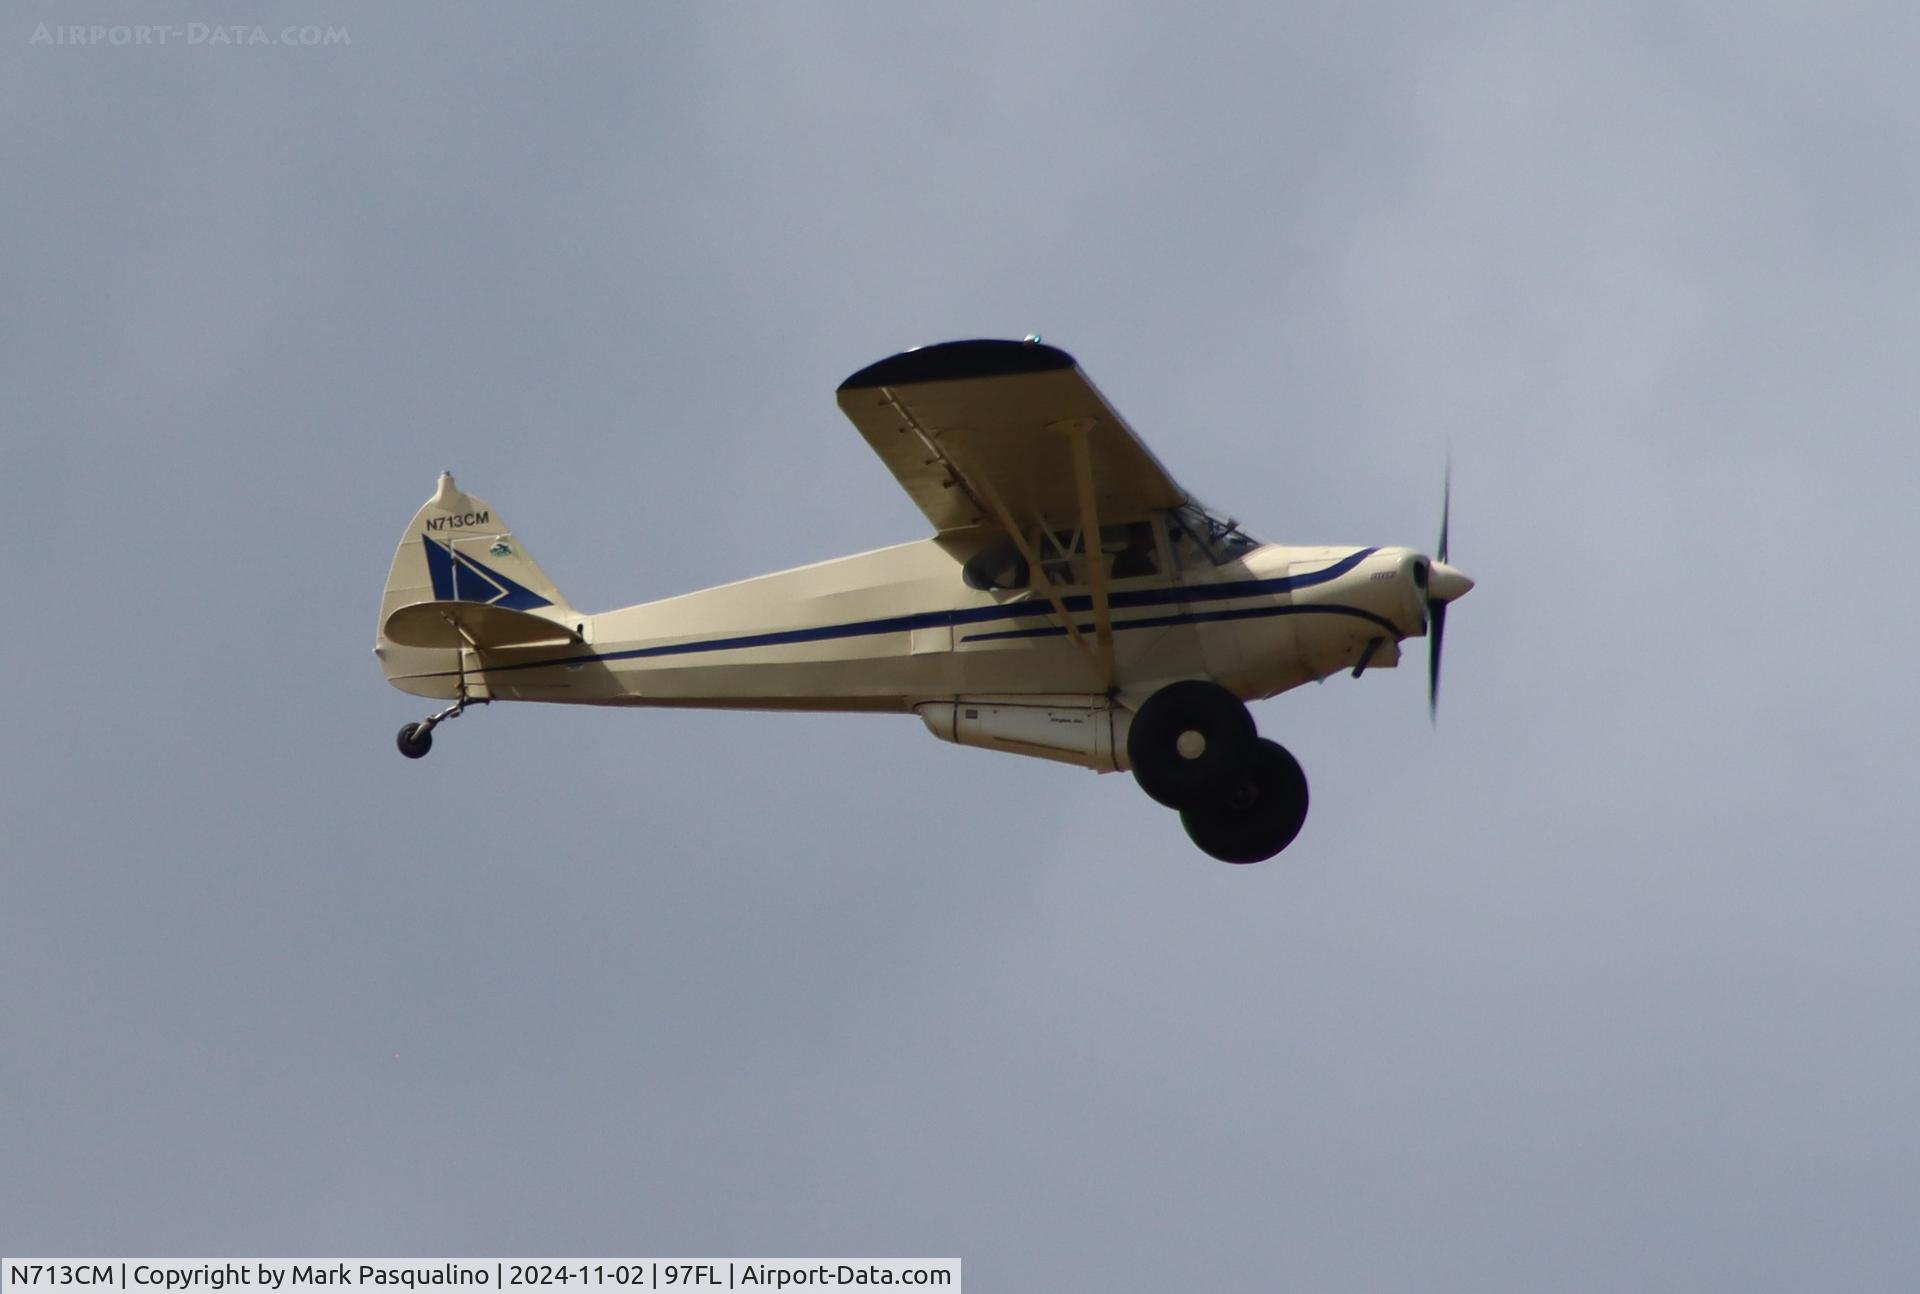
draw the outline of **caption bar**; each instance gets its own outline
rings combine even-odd
[[[461,1287],[493,1291],[660,1290],[822,1290],[880,1288],[962,1291],[961,1260],[872,1258],[790,1259],[14,1259],[0,1259],[0,1294],[96,1287],[140,1294],[201,1294],[238,1289],[276,1294],[305,1294],[320,1290],[440,1290]]]

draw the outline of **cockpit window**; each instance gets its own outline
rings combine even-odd
[[[1159,574],[1160,556],[1152,524],[1145,522],[1135,522],[1116,526],[1103,527],[1101,531],[1101,549],[1110,559],[1109,573],[1111,578],[1119,580]]]
[[[1116,581],[1158,575],[1161,561],[1155,526],[1149,521],[1101,527],[1095,556],[1106,578]],[[1089,583],[1088,554],[1084,535],[1080,530],[1040,531],[1029,537],[1049,585],[1078,588]],[[970,587],[989,591],[1027,588],[1033,575],[1012,539],[1004,539],[980,551],[963,566],[963,579]]]
[[[1233,519],[1219,515],[1196,504],[1186,504],[1169,513],[1169,531],[1176,554],[1184,559],[1195,551],[1216,566],[1231,561],[1260,546],[1261,541],[1247,534]]]
[[[1078,531],[1041,532],[1037,539],[1036,548],[1041,560],[1041,567],[1050,585],[1067,586],[1080,582],[1076,577],[1076,557],[1081,554],[1080,535]]]

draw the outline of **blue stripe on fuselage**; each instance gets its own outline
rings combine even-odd
[[[1055,613],[1050,600],[1033,599],[1017,603],[919,613],[896,617],[594,653],[510,664],[489,664],[491,672],[746,649],[975,624]],[[1121,591],[1111,594],[1109,604],[1115,610],[1183,603],[1222,601],[1281,593],[1326,583],[1352,570],[1379,549],[1366,547],[1321,570],[1269,579]],[[1175,615],[1113,622],[1115,631],[1316,611],[1367,618],[1397,634],[1397,628],[1381,617],[1358,608],[1324,605],[1308,607],[1263,607],[1215,612],[1188,612]],[[1065,634],[1064,627],[1056,625],[965,637],[969,641]],[[1072,595],[1061,599],[1069,613],[1090,611],[1093,602],[1089,595]]]
[[[1334,614],[1363,619],[1398,635],[1400,631],[1391,621],[1371,611],[1337,604],[1311,604],[1307,605],[1265,606],[1144,618],[1112,623],[1115,631],[1306,614]],[[967,635],[962,642],[981,642],[1014,639],[1065,636],[1066,630],[1062,625],[1047,625],[1033,628]],[[1096,625],[1083,623],[1076,626],[1083,634],[1095,633]]]

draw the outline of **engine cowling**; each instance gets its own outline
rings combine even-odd
[[[1126,752],[1133,712],[1101,697],[1064,698],[1043,703],[969,699],[923,703],[914,707],[928,729],[937,737],[950,742],[1062,762],[1102,772],[1122,771],[1130,767]]]

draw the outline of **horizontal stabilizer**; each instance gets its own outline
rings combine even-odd
[[[484,603],[460,601],[426,601],[399,606],[385,620],[381,632],[389,641],[402,646],[425,648],[472,648],[476,650],[554,648],[581,644],[584,640],[570,627],[534,613]]]

